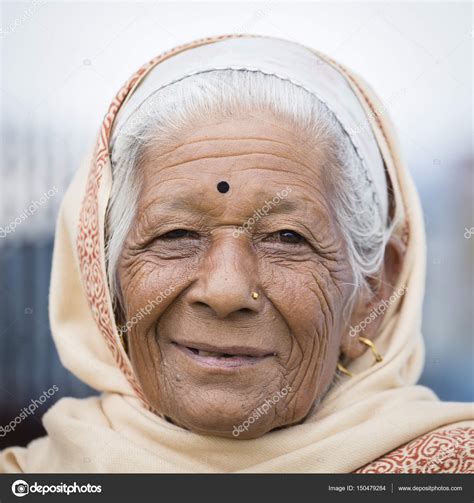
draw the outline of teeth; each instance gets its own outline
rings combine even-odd
[[[201,356],[211,356],[216,357],[221,355],[221,353],[205,351],[203,350],[198,350],[198,354]]]

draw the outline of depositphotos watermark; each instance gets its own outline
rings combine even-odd
[[[408,287],[400,287],[396,292],[392,294],[388,300],[382,300],[380,304],[369,313],[369,315],[357,325],[355,327],[351,326],[349,331],[349,335],[354,338],[359,332],[363,331],[366,327],[368,325],[387,310],[390,305],[406,293]]]
[[[469,228],[471,229],[465,228],[464,236],[466,239],[470,239],[474,233],[474,227]]]
[[[124,335],[135,325],[140,321],[151,313],[154,307],[155,307],[165,300],[176,288],[176,286],[170,286],[163,291],[158,294],[155,298],[147,302],[147,304],[139,310],[128,320],[126,324],[118,327],[118,331],[120,335]]]
[[[13,483],[11,488],[14,495],[18,497],[23,497],[30,493],[34,494],[35,493],[40,494],[43,496],[47,494],[64,494],[68,496],[71,494],[98,493],[102,493],[102,486],[98,485],[86,484],[80,485],[75,482],[72,484],[68,484],[64,483],[41,485],[36,482],[30,484],[23,480],[18,480]]]
[[[249,231],[262,217],[268,215],[271,209],[277,205],[283,199],[292,191],[291,187],[287,187],[280,192],[277,192],[273,199],[269,201],[266,200],[264,205],[259,209],[254,212],[253,216],[248,219],[243,225],[235,229],[232,234],[234,238],[238,238],[242,234]]]
[[[39,200],[32,200],[30,204],[15,220],[11,222],[5,227],[0,227],[0,238],[4,238],[9,234],[15,232],[16,228],[30,216],[31,216],[37,211],[39,207],[43,205],[52,197],[58,192],[58,188],[54,185],[53,188],[49,190],[42,195]]]
[[[43,392],[38,399],[32,399],[30,404],[28,407],[24,407],[20,412],[9,424],[4,426],[0,426],[0,437],[4,437],[10,432],[14,431],[19,424],[29,416],[35,413],[36,410],[57,392],[59,391],[58,385],[53,385],[51,388]]]
[[[41,6],[46,4],[46,0],[32,0],[28,8],[23,11],[21,17],[15,19],[6,26],[0,27],[0,39],[18,30],[23,23],[24,23],[36,13]]]
[[[291,386],[287,385],[275,394],[270,399],[266,399],[264,403],[255,409],[250,417],[238,426],[233,425],[235,426],[232,433],[234,437],[238,437],[244,430],[247,431],[252,424],[262,416],[267,414],[271,407],[277,404],[281,398],[285,397],[288,393],[292,391]]]

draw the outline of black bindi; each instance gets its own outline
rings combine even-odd
[[[230,187],[229,183],[225,181],[220,181],[217,185],[217,190],[221,193],[226,193],[229,191]]]

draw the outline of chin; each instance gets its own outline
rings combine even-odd
[[[258,438],[273,429],[282,426],[280,417],[276,413],[276,407],[263,409],[261,401],[250,403],[245,401],[245,396],[227,389],[210,392],[204,390],[200,393],[192,392],[193,400],[189,401],[188,396],[183,400],[179,400],[179,397],[175,397],[174,414],[164,414],[167,418],[177,425],[198,434],[216,436],[235,439],[245,439]],[[212,399],[208,398],[212,392]]]
[[[231,439],[240,440],[257,439],[278,426],[270,424],[265,424],[263,420],[248,425],[249,416],[240,416],[235,418],[223,417],[208,417],[204,413],[200,417],[190,416],[186,416],[184,423],[178,420],[173,422],[178,426],[180,426],[197,434],[208,436],[214,436]]]

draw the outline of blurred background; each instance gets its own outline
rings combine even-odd
[[[472,45],[474,38],[471,3],[281,3],[270,1],[261,3],[61,2],[35,1],[1,3],[0,35],[1,51],[0,86],[1,133],[0,156],[0,427],[9,423],[20,411],[56,383],[59,391],[7,435],[0,435],[0,449],[10,445],[23,445],[43,432],[40,418],[50,405],[63,396],[83,397],[93,392],[62,368],[50,336],[47,307],[50,270],[55,221],[61,199],[74,172],[92,144],[102,118],[114,94],[137,68],[154,56],[177,45],[206,36],[240,32],[272,35],[298,41],[329,54],[361,74],[379,93],[397,128],[405,157],[417,185],[425,213],[428,242],[428,269],[423,328],[426,345],[426,366],[420,382],[433,388],[442,400],[474,401],[473,338],[474,241],[472,119]],[[8,235],[1,231],[18,218],[21,222]]]

